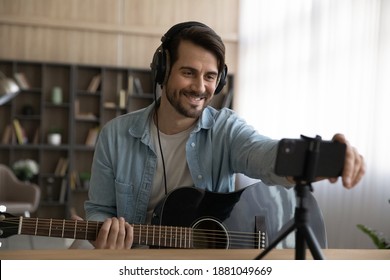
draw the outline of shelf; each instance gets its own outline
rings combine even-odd
[[[4,133],[9,125],[14,131],[14,120],[17,119],[29,143],[17,144],[17,139],[14,135],[0,142],[1,155],[0,162],[9,166],[19,159],[30,158],[38,162],[40,169],[40,173],[37,179],[37,183],[40,187],[42,200],[37,215],[42,216],[59,215],[61,219],[69,215],[71,208],[82,209],[79,194],[76,200],[73,196],[78,193],[88,193],[80,186],[72,186],[77,190],[71,190],[71,181],[81,173],[90,171],[94,149],[94,143],[86,143],[89,132],[93,129],[101,127],[112,118],[127,112],[126,108],[120,108],[119,99],[119,92],[128,91],[128,78],[130,74],[140,78],[140,86],[149,90],[150,75],[146,76],[148,70],[56,63],[4,60],[0,60],[0,70],[8,77],[17,77],[19,82],[23,83],[23,90],[12,100],[0,108],[0,136]],[[61,131],[61,145],[49,145],[47,141],[48,133],[54,129]],[[146,106],[153,101],[150,95],[144,95],[142,104],[137,103],[137,107]],[[60,91],[60,101],[54,99],[54,90]],[[107,108],[103,105],[110,101],[114,108]],[[59,202],[60,194],[65,201]],[[63,176],[57,173],[62,169]],[[66,166],[58,167],[66,162]],[[52,196],[52,200],[48,199],[48,195]],[[82,184],[76,180],[76,184]],[[65,190],[67,194],[61,194]],[[84,213],[78,213],[81,217]]]
[[[85,65],[28,61],[0,60],[0,71],[9,77],[15,77],[16,72],[27,81],[27,88],[22,90],[14,99],[0,107],[0,163],[10,166],[17,160],[29,158],[36,160],[40,167],[40,173],[37,178],[37,183],[42,191],[40,207],[35,215],[42,217],[57,218],[68,218],[71,211],[76,210],[79,216],[84,217],[83,204],[88,192],[80,181],[79,174],[90,172],[95,148],[94,146],[99,129],[112,119],[123,114],[143,108],[152,103],[154,99],[151,77],[149,69],[136,69],[121,67]],[[18,121],[23,131],[23,135],[19,134],[19,141],[27,136],[28,144],[18,144],[18,140],[14,133],[9,137],[3,137],[7,130],[14,130],[14,120]],[[61,145],[48,145],[48,133],[54,130],[61,131]],[[53,97],[60,91],[60,101]],[[230,84],[227,88],[232,88],[232,77],[229,77]],[[49,202],[48,195],[54,200]]]

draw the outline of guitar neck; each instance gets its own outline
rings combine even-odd
[[[20,217],[19,223],[18,234],[29,235],[53,237],[64,238],[88,240],[95,240],[103,223],[95,221],[73,220],[50,219],[34,218],[28,218]],[[174,248],[193,248],[193,232],[192,228],[169,226],[143,225],[133,225],[134,239],[133,243],[135,244],[153,246],[158,246]]]

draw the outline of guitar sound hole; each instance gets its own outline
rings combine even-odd
[[[193,244],[194,248],[201,249],[227,249],[229,246],[228,234],[226,229],[222,224],[215,220],[206,218],[208,219],[202,219],[196,222],[193,226]]]

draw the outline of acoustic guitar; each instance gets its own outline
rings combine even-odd
[[[264,192],[268,187],[259,182],[243,189],[229,193],[219,193],[211,192],[192,187],[185,187],[179,188],[168,194],[154,211],[151,225],[134,224],[134,244],[145,245],[153,247],[172,248],[211,248],[215,249],[256,248],[265,248],[269,242],[273,239],[280,229],[280,224],[287,222],[292,218],[292,210],[284,216],[282,221],[277,221],[275,205],[270,196],[265,196]],[[0,213],[0,238],[5,238],[16,234],[89,240],[95,240],[103,222],[59,219],[17,217],[6,213]]]

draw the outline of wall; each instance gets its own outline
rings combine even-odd
[[[0,0],[0,58],[73,63],[108,65],[148,68],[154,52],[160,43],[160,38],[173,24],[184,21],[191,20],[201,21],[213,28],[225,40],[227,51],[227,63],[229,67],[229,72],[234,73],[236,69],[237,51],[238,13],[238,6],[239,0],[140,0],[71,0],[67,1],[57,0]]]

